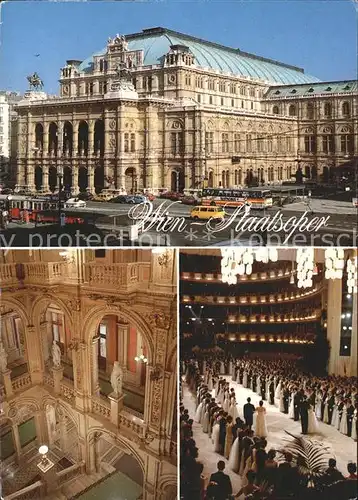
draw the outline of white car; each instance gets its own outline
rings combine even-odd
[[[86,207],[86,203],[84,200],[80,200],[77,198],[69,198],[64,204],[64,208],[84,208]]]

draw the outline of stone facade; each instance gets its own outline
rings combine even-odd
[[[171,45],[153,61],[146,61],[147,38],[173,32],[160,28],[126,36],[118,36],[109,40],[103,53],[83,62],[70,59],[61,71],[59,97],[35,99],[33,93],[18,106],[19,119],[17,163],[17,185],[48,192],[55,189],[57,181],[56,170],[61,165],[64,169],[64,184],[74,192],[87,189],[92,192],[107,189],[130,192],[145,190],[156,192],[162,188],[178,191],[191,188],[200,188],[205,184],[216,187],[244,186],[247,180],[256,177],[260,183],[279,184],[292,178],[299,164],[308,178],[328,180],[331,167],[336,167],[357,153],[357,86],[355,82],[337,82],[321,84],[312,76],[312,85],[301,69],[238,52],[243,59],[274,68],[277,74],[290,72],[289,78],[293,92],[288,95],[280,81],[289,81],[283,77],[276,82],[273,71],[267,76],[248,76],[234,68],[231,72],[203,66],[197,62],[191,45],[199,44],[207,50],[220,48],[222,57],[231,57],[235,50],[186,36],[186,45]],[[134,87],[115,93],[115,84],[128,78],[129,73]],[[240,157],[240,162],[233,162],[233,157]]]
[[[108,250],[99,257],[91,250],[50,251],[9,251],[1,257],[0,270],[2,286],[2,344],[7,354],[7,367],[1,369],[1,392],[4,397],[1,420],[12,428],[15,453],[6,460],[21,463],[26,460],[24,447],[20,443],[18,425],[35,415],[36,444],[47,444],[54,453],[59,450],[87,475],[110,472],[110,464],[105,458],[109,448],[113,447],[113,453],[133,457],[143,477],[143,499],[169,499],[176,497],[176,398],[177,394],[176,319],[176,253],[172,250],[164,251],[166,257],[148,250]],[[123,395],[104,394],[103,379],[110,387],[109,378],[115,360],[119,361],[123,375]],[[52,361],[51,344],[54,339],[61,348],[61,367],[56,367]],[[146,355],[147,363],[134,361],[142,352]],[[23,368],[18,375],[18,366]]]

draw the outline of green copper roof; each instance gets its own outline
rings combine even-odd
[[[168,53],[171,45],[187,45],[195,57],[195,64],[204,68],[208,68],[240,76],[245,76],[277,84],[300,84],[320,81],[315,77],[305,74],[302,69],[282,63],[243,52],[238,49],[223,46],[163,28],[152,28],[142,32],[125,36],[129,46],[129,50],[144,50],[144,66],[161,64],[166,53]],[[93,64],[93,56],[91,56],[79,66],[79,71],[90,72]],[[105,54],[106,49],[103,50],[92,55],[100,55]]]
[[[328,95],[336,93],[350,93],[358,91],[358,84],[356,80],[351,80],[347,81],[342,81],[313,83],[308,85],[307,84],[299,85],[279,86],[269,89],[264,98],[277,98],[290,97],[294,98],[300,96],[312,96],[320,94],[324,94]]]

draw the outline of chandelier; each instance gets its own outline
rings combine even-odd
[[[341,248],[327,248],[325,251],[325,279],[343,279],[344,261],[344,250]]]
[[[349,294],[353,293],[357,294],[357,278],[358,274],[357,269],[358,265],[357,264],[357,256],[353,256],[355,257],[347,259],[347,264],[346,268],[347,272],[347,284],[348,292]]]
[[[244,248],[222,248],[221,251],[222,258],[221,263],[221,270],[222,282],[230,284],[237,284],[237,275],[243,276],[244,275],[251,275],[253,262],[255,261],[267,263],[270,261],[277,262],[278,258],[278,251],[274,248],[263,248],[255,249],[248,247]]]
[[[136,362],[147,364],[148,363],[148,359],[142,354],[139,356],[137,356],[134,358]]]
[[[296,253],[297,271],[297,284],[298,288],[307,288],[312,287],[313,283],[313,274],[315,266],[314,257],[314,248],[308,247],[298,248]]]

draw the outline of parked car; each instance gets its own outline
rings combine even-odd
[[[80,200],[88,201],[93,200],[94,197],[92,193],[86,192],[81,192],[75,197],[78,198]]]
[[[196,205],[197,201],[194,196],[185,196],[180,199],[180,200],[183,204],[190,205]]]
[[[64,208],[85,208],[86,206],[86,202],[77,198],[69,198],[64,204]]]
[[[129,200],[130,196],[124,195],[119,195],[109,200],[110,202],[115,203],[128,203],[128,198]]]

